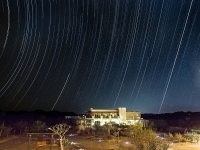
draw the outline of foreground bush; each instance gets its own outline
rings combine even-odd
[[[135,146],[137,150],[167,150],[169,147],[170,146],[166,144],[162,144],[161,140],[158,138],[157,138],[156,134],[153,130],[149,129],[143,129],[141,125],[139,124],[135,124],[137,125],[132,125],[128,127],[128,130],[130,134],[131,132],[130,136],[129,136],[132,142]]]

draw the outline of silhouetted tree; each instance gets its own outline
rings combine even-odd
[[[6,126],[3,131],[2,135],[6,137],[8,137],[8,136],[10,133],[12,129],[12,127],[8,126]]]
[[[22,134],[24,131],[26,127],[27,125],[28,127],[28,123],[25,121],[20,121],[14,124],[14,128],[19,131],[19,134]]]
[[[5,126],[5,125],[3,122],[0,126],[0,137],[8,137],[8,136],[10,133],[12,129],[13,128],[9,126]]]
[[[46,127],[46,123],[38,120],[36,121],[35,121],[31,129],[31,130],[35,132],[39,132],[44,131]]]
[[[1,137],[3,132],[6,127],[3,122],[0,126],[0,137]]]

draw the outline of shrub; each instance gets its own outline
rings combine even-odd
[[[130,137],[131,140],[134,145],[136,146],[137,150],[153,150],[160,149],[165,150],[167,146],[168,145],[163,145],[161,141],[156,137],[156,133],[153,130],[149,129],[143,129],[141,125],[139,124],[135,125],[129,126],[128,131],[132,133]]]

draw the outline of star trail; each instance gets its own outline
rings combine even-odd
[[[120,107],[125,107],[129,110],[140,111],[143,113],[161,113],[181,111],[200,111],[200,0],[194,0],[92,0],[1,0],[0,5],[0,110],[11,110],[13,111],[24,110],[32,111],[38,109],[48,111],[52,110],[67,111],[82,113],[90,108],[114,109]]]

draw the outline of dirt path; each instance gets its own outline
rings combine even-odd
[[[67,137],[69,140],[73,145],[70,150],[81,149],[81,148],[85,150],[113,150],[119,148],[120,146],[123,147],[124,150],[126,150],[130,149],[134,147],[135,146],[130,143],[129,142],[127,138],[122,138],[118,144],[117,139],[115,140],[104,140],[99,138],[83,137],[75,136],[71,136],[73,137]],[[197,145],[193,143],[181,143],[177,144],[169,145],[171,146],[171,150],[200,150],[200,145]],[[53,146],[52,149],[50,147],[50,145],[49,145],[42,147],[37,147],[36,141],[31,141],[31,145],[29,149],[29,150],[60,150],[60,147],[56,146]],[[28,143],[19,143],[11,147],[5,148],[4,149],[0,148],[0,150],[27,150],[28,146]],[[5,143],[8,141],[11,141],[19,139],[15,137],[16,138],[10,138],[12,139],[5,141],[7,140],[1,141],[0,140],[0,145]],[[67,148],[65,149],[67,150]]]
[[[200,145],[199,145],[192,143],[178,143],[180,144],[175,144],[171,145],[172,149],[173,150],[200,150]]]

